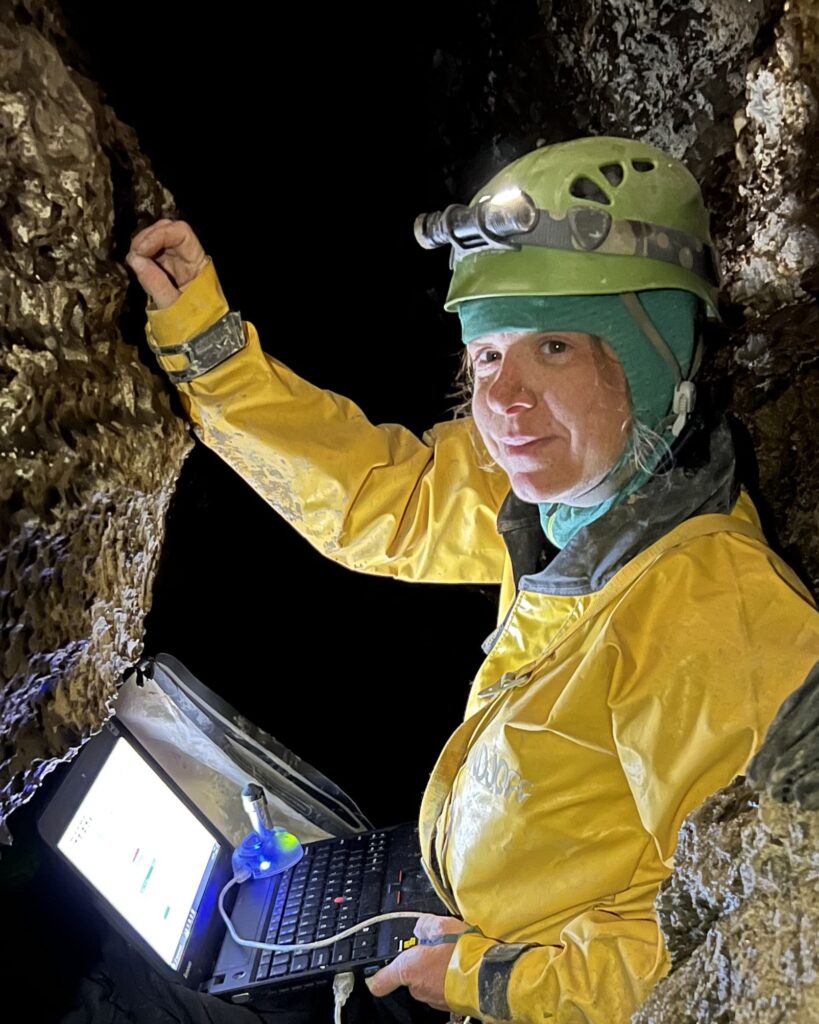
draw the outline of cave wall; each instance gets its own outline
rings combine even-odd
[[[33,793],[39,780],[109,716],[111,700],[123,670],[138,660],[168,503],[190,443],[185,425],[172,412],[165,392],[134,346],[123,341],[123,316],[128,279],[121,261],[133,231],[157,217],[173,215],[173,200],[157,181],[132,132],[102,100],[99,88],[85,75],[53,5],[25,0],[0,6],[0,303],[0,675],[0,823]]]

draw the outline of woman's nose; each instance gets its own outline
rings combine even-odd
[[[487,400],[494,413],[509,414],[521,409],[532,408],[536,403],[536,397],[533,391],[529,386],[521,367],[517,367],[513,365],[503,365],[490,384],[487,394]]]

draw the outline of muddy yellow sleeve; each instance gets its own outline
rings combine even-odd
[[[593,910],[579,916],[561,932],[561,944],[552,946],[497,942],[479,935],[466,934],[459,939],[446,977],[445,998],[453,1011],[474,1016],[487,1024],[544,1024],[626,1024],[668,967],[659,930],[655,920],[627,920],[610,913]]]
[[[420,439],[399,424],[372,425],[352,401],[310,384],[261,350],[255,326],[245,321],[246,346],[198,378],[178,386],[184,406],[201,440],[228,462],[256,491],[321,553],[353,569],[414,581],[500,583],[506,549],[496,529],[496,513],[509,487],[505,473],[482,470],[476,463],[469,419],[435,425]],[[224,316],[229,309],[211,261],[173,305],[162,311],[148,307],[148,341],[160,350],[190,340]],[[158,359],[164,370],[184,369],[185,356],[175,355]]]

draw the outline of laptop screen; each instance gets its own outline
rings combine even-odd
[[[60,851],[115,908],[169,966],[176,970],[181,960],[220,848],[212,835],[123,737],[119,737],[57,844]]]

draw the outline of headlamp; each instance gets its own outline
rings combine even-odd
[[[432,249],[451,244],[455,259],[469,252],[486,249],[520,250],[521,242],[513,240],[514,236],[531,232],[537,224],[539,212],[535,203],[526,193],[518,189],[510,189],[496,195],[486,197],[473,206],[452,204],[442,211],[418,215],[415,221],[414,230],[416,239],[423,248]]]

